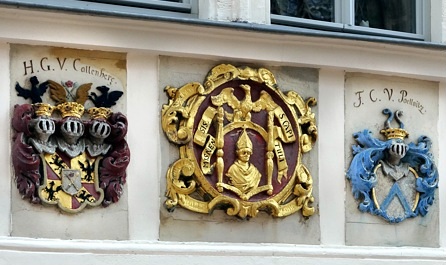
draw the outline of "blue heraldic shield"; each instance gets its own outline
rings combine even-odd
[[[352,134],[357,144],[352,146],[354,156],[347,172],[347,177],[350,181],[354,198],[360,201],[359,210],[380,216],[391,223],[399,223],[407,218],[427,215],[429,206],[434,202],[435,191],[438,186],[438,174],[430,149],[433,142],[426,136],[419,136],[417,143],[405,144],[404,140],[408,135],[400,118],[402,112],[397,110],[394,114],[386,108],[383,113],[389,116],[385,124],[385,129],[380,131],[387,139],[383,141],[373,137],[368,129]],[[390,123],[394,117],[400,125],[400,128],[391,128]]]

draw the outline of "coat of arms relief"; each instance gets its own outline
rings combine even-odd
[[[22,197],[29,200],[33,203],[43,203],[49,205],[56,205],[65,212],[76,213],[88,206],[94,207],[100,205],[106,206],[118,201],[122,193],[122,187],[126,181],[126,169],[130,159],[130,153],[125,138],[127,131],[127,118],[121,113],[113,112],[111,108],[122,95],[123,91],[112,91],[106,86],[96,86],[96,92],[92,92],[92,83],[79,84],[70,80],[57,82],[53,80],[47,80],[41,84],[36,76],[32,76],[29,80],[31,88],[23,87],[18,82],[15,86],[17,95],[30,100],[30,104],[15,105],[12,120],[13,134],[12,157],[17,187]],[[50,102],[42,102],[43,95],[49,93]],[[86,101],[95,106],[85,109]]]
[[[357,143],[352,147],[354,156],[347,172],[347,177],[350,181],[354,197],[360,201],[359,210],[380,216],[390,223],[398,223],[404,221],[405,219],[427,214],[429,206],[433,204],[436,190],[438,186],[438,172],[433,160],[433,156],[430,151],[432,143],[429,137],[423,135],[418,137],[418,142],[404,143],[409,134],[405,128],[402,118],[402,110],[393,112],[389,109],[384,109],[382,113],[388,116],[384,124],[384,128],[380,132],[387,139],[383,140],[373,137],[372,132],[366,129],[353,135]],[[391,127],[394,120],[399,127]]]
[[[312,193],[313,181],[309,171],[302,162],[302,155],[311,150],[317,138],[317,130],[315,116],[310,109],[317,101],[312,97],[305,101],[295,90],[284,93],[280,90],[273,73],[264,68],[237,67],[227,64],[222,64],[214,67],[207,76],[203,85],[197,82],[189,83],[179,88],[169,87],[165,88],[170,101],[162,108],[162,127],[169,141],[179,146],[179,159],[170,166],[166,174],[167,186],[165,207],[171,212],[178,206],[200,213],[210,213],[216,209],[223,209],[229,215],[245,218],[255,217],[259,211],[265,211],[276,217],[288,216],[298,211],[302,211],[303,216],[311,216],[315,211],[311,204],[314,200]]]

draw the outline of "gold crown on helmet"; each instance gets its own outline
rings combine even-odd
[[[34,104],[33,105],[35,110],[35,114],[40,117],[44,116],[49,117],[51,116],[53,111],[54,111],[55,107],[49,104],[45,103],[36,103]]]
[[[387,140],[392,139],[398,139],[402,140],[410,135],[409,134],[404,128],[404,125],[402,121],[401,122],[401,117],[404,113],[400,110],[398,110],[393,113],[390,109],[387,108],[382,111],[383,114],[388,115],[388,118],[384,124],[384,129],[383,129],[379,132],[384,135],[387,139]],[[393,128],[389,125],[394,117],[398,123],[400,128]]]
[[[58,105],[57,104],[57,109],[61,112],[62,118],[69,117],[74,117],[81,118],[84,112],[84,107],[83,105],[76,102],[65,102]]]
[[[100,107],[93,107],[89,109],[88,108],[87,112],[91,117],[91,119],[108,119],[112,113],[111,109],[110,108]]]
[[[404,138],[408,137],[409,133],[405,130],[400,128],[386,128],[388,129],[383,129],[379,132],[382,134],[388,139],[399,139],[403,140]]]
[[[252,150],[253,146],[251,141],[248,135],[247,134],[245,129],[243,129],[243,132],[239,138],[236,144],[237,148],[237,149],[241,150],[240,149],[248,148]]]

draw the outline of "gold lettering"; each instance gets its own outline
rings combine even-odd
[[[296,137],[293,130],[292,125],[290,121],[284,112],[282,108],[279,107],[274,110],[275,114],[275,115],[279,120],[281,127],[281,128],[284,133],[283,135],[284,139],[282,139],[283,141],[288,143],[296,140]]]
[[[194,139],[194,143],[195,143],[201,146],[204,146],[207,136],[208,131],[210,127],[212,121],[216,113],[216,109],[210,107],[209,106],[203,114],[202,118],[199,122],[197,131],[195,132]]]
[[[295,204],[287,204],[289,205],[285,205],[282,209],[281,207],[281,211],[285,217],[286,216],[289,215],[296,211],[297,206],[296,208]]]
[[[183,207],[184,207],[197,212],[207,213],[207,205],[202,202],[197,201],[192,198],[191,198],[188,196],[184,198],[184,199],[182,202]]]
[[[211,163],[211,159],[213,154],[214,153],[216,148],[215,145],[215,139],[213,136],[209,135],[209,139],[202,153],[201,158],[201,168],[204,174],[211,174],[212,172],[213,167]]]
[[[274,145],[274,149],[276,156],[277,160],[278,174],[277,179],[280,184],[281,182],[282,177],[288,178],[287,177],[287,175],[288,167],[284,151],[281,142],[277,140],[275,140]]]
[[[203,121],[200,125],[199,129],[202,133],[206,133],[208,129],[209,124],[205,121]]]
[[[282,145],[281,147],[280,142],[276,141],[275,144],[276,155],[279,162],[279,163],[285,160],[285,156],[283,152]]]
[[[287,120],[283,121],[282,122],[282,126],[284,129],[286,133],[291,138],[295,137],[294,136],[293,130],[292,130],[290,122]]]

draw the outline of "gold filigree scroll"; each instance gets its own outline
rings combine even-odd
[[[203,84],[197,83],[189,83],[180,88],[169,87],[165,88],[170,101],[162,109],[162,127],[169,141],[179,146],[180,158],[168,168],[166,176],[167,185],[165,206],[171,212],[178,206],[200,213],[210,213],[216,209],[224,209],[228,215],[249,219],[256,216],[259,211],[265,211],[276,217],[284,217],[299,211],[306,217],[314,214],[312,190],[312,176],[301,160],[302,154],[311,150],[317,138],[317,130],[315,116],[310,107],[316,104],[314,97],[304,101],[300,95],[293,91],[284,94],[278,87],[274,75],[265,68],[236,67],[228,64],[220,64],[211,69]]]

